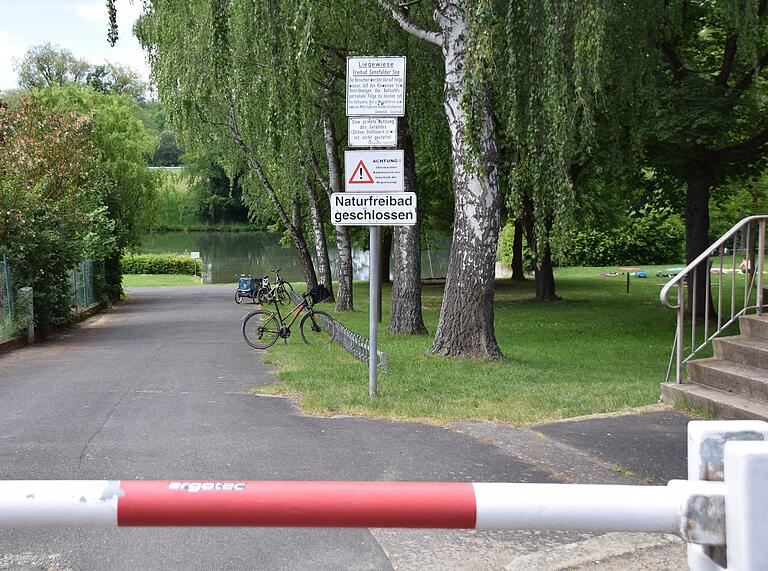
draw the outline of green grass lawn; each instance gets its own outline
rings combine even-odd
[[[155,274],[124,274],[122,278],[122,285],[124,288],[135,287],[168,286],[202,285],[200,276],[181,275],[171,274],[167,275]]]
[[[670,266],[647,266],[648,279],[632,278],[630,292],[626,294],[626,277],[597,277],[601,271],[616,271],[616,268],[567,268],[556,271],[557,292],[563,301],[543,303],[535,301],[533,279],[518,284],[507,280],[497,281],[495,303],[495,332],[505,359],[497,362],[426,356],[439,316],[442,288],[433,286],[423,288],[424,317],[431,336],[392,336],[386,330],[391,288],[384,287],[384,318],[379,337],[380,348],[389,354],[390,372],[379,376],[379,399],[369,400],[367,364],[355,361],[337,343],[325,348],[304,346],[296,330],[287,343],[279,342],[269,351],[268,361],[276,365],[281,383],[257,389],[253,392],[293,395],[305,411],[320,414],[343,413],[402,419],[418,419],[439,423],[462,419],[502,421],[523,425],[588,414],[621,411],[657,402],[666,371],[674,333],[675,312],[660,306],[659,291],[668,278],[656,278],[653,273]],[[368,336],[368,283],[356,283],[354,293],[356,311],[334,315],[351,329]],[[333,307],[324,303],[323,309],[330,311]]]

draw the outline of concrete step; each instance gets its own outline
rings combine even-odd
[[[737,336],[725,337],[713,340],[714,356],[723,360],[733,361],[758,368],[768,369],[768,340],[742,335]]]
[[[748,315],[739,317],[740,331],[742,335],[768,340],[768,315]]]
[[[687,403],[696,407],[707,409],[711,412],[714,418],[726,420],[768,420],[768,403],[748,399],[696,383],[685,383],[681,384],[669,383],[661,383],[662,401],[668,404]]]
[[[696,383],[737,395],[742,397],[760,400],[768,403],[768,371],[740,363],[716,358],[692,360],[686,364],[690,382]]]

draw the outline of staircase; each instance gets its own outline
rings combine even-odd
[[[684,403],[709,410],[716,419],[753,419],[768,420],[768,315],[746,315],[739,318],[741,335],[713,339],[714,357],[688,361],[686,365],[689,379],[681,384],[664,382],[661,386],[662,400],[668,404]]]

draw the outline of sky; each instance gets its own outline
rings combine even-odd
[[[110,47],[107,41],[108,19],[105,0],[0,0],[0,91],[18,87],[16,73],[14,69],[14,59],[20,60],[30,47],[48,42],[71,51],[74,56],[94,64],[108,61],[129,66],[139,72],[145,81],[149,73],[141,47],[132,34],[132,27],[140,12],[141,0],[117,0],[119,38],[115,48]]]

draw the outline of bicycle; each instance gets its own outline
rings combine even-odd
[[[291,292],[295,293],[291,283],[280,278],[279,274],[280,268],[274,268],[271,270],[275,275],[276,281],[271,293],[281,305],[285,305],[291,297],[285,286],[290,286]],[[272,301],[268,297],[267,300]]]
[[[328,345],[335,339],[335,329],[333,325],[333,318],[325,312],[314,309],[314,305],[330,297],[330,291],[321,284],[302,294],[302,299],[284,318],[281,313],[277,295],[278,284],[273,288],[274,294],[271,299],[275,306],[275,312],[261,309],[251,312],[244,317],[242,328],[242,334],[247,344],[257,349],[265,349],[274,345],[279,338],[287,339],[290,335],[290,329],[304,310],[308,311],[301,320],[299,326],[300,332],[305,345]]]

